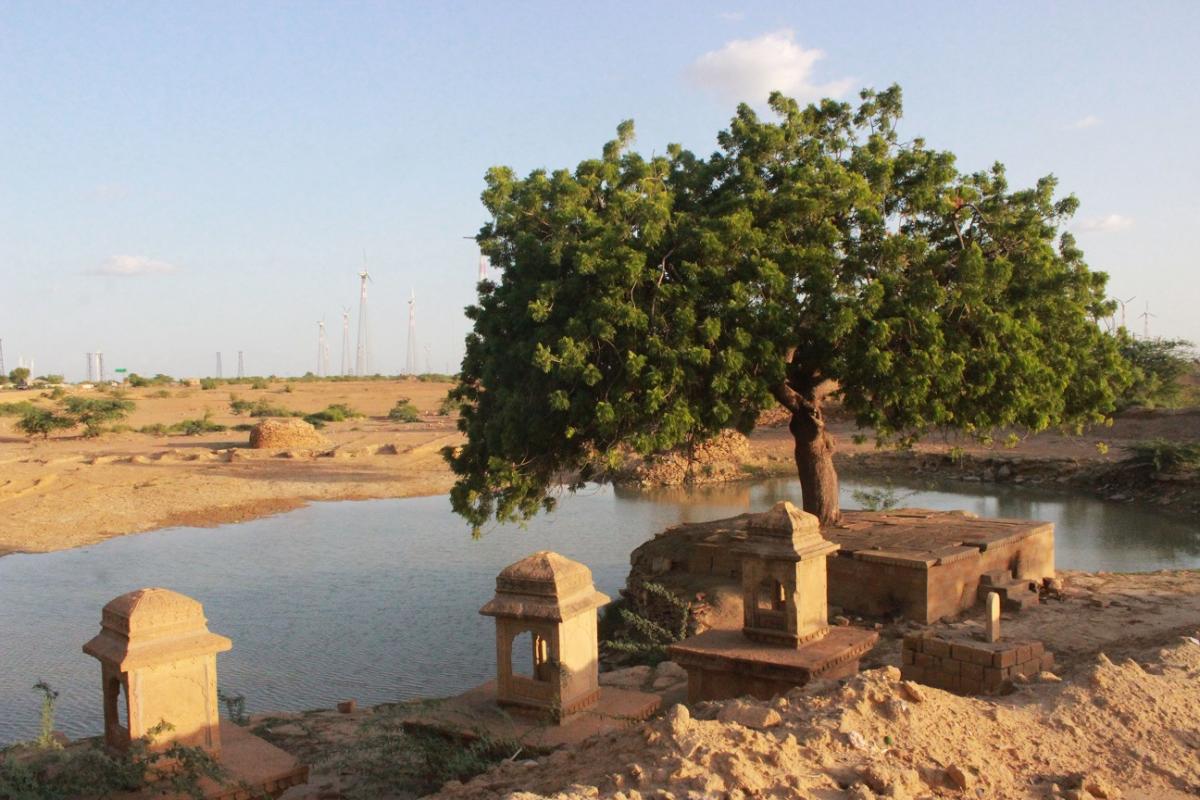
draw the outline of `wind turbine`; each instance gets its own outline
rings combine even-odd
[[[1120,307],[1121,313],[1121,328],[1126,328],[1126,305],[1136,299],[1136,296],[1132,296],[1126,300],[1116,299],[1116,301]]]
[[[340,371],[342,375],[348,375],[351,361],[351,351],[349,325],[351,307],[342,307],[342,338],[341,367]]]
[[[1148,301],[1146,301],[1145,310],[1143,314],[1138,316],[1143,319],[1144,326],[1143,339],[1150,339],[1149,328],[1149,320],[1156,317],[1156,315],[1150,313],[1149,308]]]
[[[372,279],[366,269],[364,252],[364,269],[358,273],[360,280],[360,315],[358,327],[358,336],[355,369],[356,375],[361,377],[369,372],[369,361],[367,315],[367,283]]]

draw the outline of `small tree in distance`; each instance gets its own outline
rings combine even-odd
[[[493,217],[476,239],[503,276],[499,284],[481,281],[458,386],[466,444],[445,454],[458,479],[451,495],[453,508],[477,528],[489,519],[520,520],[554,504],[551,490],[568,474],[573,489],[591,477],[591,464],[616,464],[624,446],[646,454],[693,442],[729,427],[749,433],[761,411],[777,402],[789,412],[804,508],[828,524],[839,520],[838,483],[822,406],[832,393],[880,443],[910,444],[933,429],[955,429],[981,438],[1000,427],[1082,426],[1103,419],[1129,378],[1114,338],[1102,332],[1095,321],[1111,312],[1103,273],[1089,271],[1071,235],[1059,230],[1078,205],[1073,196],[1057,200],[1052,176],[1013,192],[999,163],[986,172],[959,174],[953,154],[899,139],[900,89],[863,92],[858,108],[829,100],[804,108],[777,93],[769,99],[777,121],[764,121],[742,104],[712,157],[700,158],[676,145],[649,160],[631,151],[633,123],[623,122],[600,158],[584,161],[573,172],[536,170],[521,180],[503,166],[489,170],[482,201]]]

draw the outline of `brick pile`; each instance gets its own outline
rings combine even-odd
[[[1045,650],[1043,644],[1037,641],[1000,641],[991,643],[963,637],[947,637],[918,633],[904,637],[902,651],[902,673],[904,679],[962,694],[993,694],[1002,690],[1018,677],[1031,677],[1053,668],[1053,655]]]

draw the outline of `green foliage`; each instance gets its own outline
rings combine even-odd
[[[217,379],[209,378],[202,378],[200,381],[200,386],[201,390],[213,390],[218,388],[219,383]]]
[[[630,656],[634,662],[654,665],[667,659],[667,646],[688,637],[691,618],[691,604],[658,583],[647,582],[641,585],[646,594],[635,608],[618,607],[617,611],[625,629],[614,637],[606,639],[602,644],[610,650]]]
[[[169,427],[162,423],[156,423],[143,426],[136,431],[140,433],[158,436],[164,436],[170,433]]]
[[[29,378],[31,373],[29,369],[24,367],[17,367],[10,371],[8,375],[8,380],[12,383],[19,385],[26,383]]]
[[[43,394],[43,396],[49,399],[57,401],[65,397],[67,393],[63,386],[59,385],[55,385],[52,390]]]
[[[62,747],[54,737],[55,707],[59,692],[53,689],[44,681],[39,680],[32,688],[42,695],[41,703],[40,726],[39,734],[35,742],[38,747],[46,749],[57,749]]]
[[[304,420],[315,426],[320,427],[318,423],[339,422],[354,418],[360,418],[364,415],[345,404],[333,404],[328,406],[323,410],[306,415]]]
[[[388,420],[407,423],[420,421],[420,414],[415,405],[410,402],[408,398],[400,398],[388,413]]]
[[[16,428],[29,436],[42,435],[45,439],[55,430],[74,428],[78,424],[74,418],[45,409],[32,407],[25,412],[15,425]]]
[[[896,507],[907,497],[912,496],[915,492],[898,493],[888,480],[886,486],[874,489],[860,489],[852,491],[852,497],[859,505],[861,509],[869,511],[886,511]]]
[[[47,374],[37,377],[36,381],[54,385],[61,384],[65,381],[64,376],[60,374]]]
[[[159,389],[147,395],[152,398],[164,399],[169,398],[173,395],[169,390],[165,389]]]
[[[247,413],[252,417],[289,417],[300,416],[301,413],[273,404],[267,398],[261,398],[256,401],[252,401],[241,399],[235,394],[231,393],[229,407],[232,414],[237,415]]]
[[[436,413],[440,416],[458,415],[462,405],[462,401],[456,398],[452,393],[448,393],[440,402]]]
[[[1192,368],[1194,355],[1191,341],[1156,338],[1152,339],[1137,339],[1121,331],[1121,353],[1133,367],[1133,381],[1120,396],[1119,405],[1122,409],[1135,406],[1151,408],[1162,407],[1177,407],[1184,398],[1182,380]]]
[[[236,725],[244,727],[249,724],[249,717],[245,711],[245,697],[241,694],[232,695],[218,689],[218,697],[221,703],[225,705],[228,718]]]
[[[76,395],[65,399],[63,403],[67,413],[84,426],[84,436],[91,437],[99,436],[102,432],[105,424],[122,420],[136,408],[133,401],[118,396],[106,397],[87,397]]]
[[[160,373],[151,378],[141,376],[136,373],[130,373],[126,379],[128,385],[135,388],[170,385],[178,382],[171,376]]]
[[[451,495],[453,508],[477,528],[489,519],[520,520],[554,504],[548,491],[566,474],[576,475],[573,489],[592,476],[587,464],[603,462],[626,445],[639,454],[660,452],[732,427],[747,433],[762,410],[778,402],[802,418],[820,421],[820,388],[836,384],[843,407],[881,442],[909,443],[934,429],[956,429],[981,436],[1003,426],[1039,431],[1055,425],[1083,426],[1110,412],[1129,375],[1114,338],[1102,332],[1094,320],[1109,315],[1104,274],[1089,271],[1065,223],[1078,205],[1074,197],[1055,198],[1056,181],[1047,176],[1030,188],[1011,190],[1002,165],[972,175],[958,173],[952,153],[929,149],[921,138],[899,137],[900,89],[862,92],[859,108],[829,100],[804,108],[777,93],[771,97],[774,122],[741,105],[713,155],[702,159],[674,144],[650,159],[632,152],[633,123],[622,123],[600,156],[569,170],[535,170],[522,180],[504,166],[489,170],[482,198],[491,218],[476,237],[484,254],[501,270],[502,282],[481,281],[456,397],[464,403],[460,424],[468,443],[445,454],[458,479]]]
[[[406,705],[390,710],[380,709],[365,722],[352,742],[333,755],[331,760],[338,773],[348,777],[343,783],[343,793],[351,800],[362,800],[411,794],[419,796],[434,792],[449,780],[465,781],[520,753],[523,747],[517,742],[496,739],[481,731],[468,742],[423,729],[405,728]]]
[[[0,796],[6,800],[69,800],[109,798],[120,793],[135,792],[150,785],[158,792],[201,799],[204,795],[199,784],[203,778],[221,782],[225,775],[217,763],[204,749],[173,744],[161,750],[151,750],[154,739],[172,728],[167,723],[160,723],[123,753],[110,752],[97,741],[65,750],[19,746],[0,752]]]
[[[23,400],[21,401],[0,403],[0,416],[24,416],[37,408],[29,401]]]
[[[458,376],[440,373],[423,373],[416,376],[418,381],[425,382],[437,382],[452,383],[457,380]]]
[[[200,435],[213,432],[223,432],[227,430],[226,426],[213,422],[211,411],[206,409],[202,418],[197,418],[186,419],[168,426],[165,430],[166,433],[179,434],[190,436]]]
[[[260,390],[265,390],[269,389],[269,383],[265,379],[259,378],[255,378],[251,383],[251,389]]]
[[[1150,470],[1155,474],[1166,473],[1183,473],[1200,471],[1200,442],[1178,442],[1159,438],[1147,441],[1136,442],[1127,446],[1130,455],[1125,461],[1129,465]]]

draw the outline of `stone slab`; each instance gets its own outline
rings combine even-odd
[[[227,774],[221,783],[206,779],[201,779],[200,788],[206,800],[250,800],[264,797],[277,797],[291,787],[307,783],[309,768],[292,755],[228,720],[220,720],[220,733],[222,745],[218,762]],[[120,800],[139,800],[152,797],[158,800],[192,800],[188,794],[165,794],[153,787],[138,792],[115,795]]]
[[[819,678],[844,677],[857,672],[859,659],[878,642],[878,633],[850,627],[834,627],[823,637],[795,648],[759,643],[746,638],[739,630],[714,629],[669,646],[671,659],[688,671],[689,701],[724,699],[746,695],[767,699]]]
[[[647,719],[659,710],[661,699],[659,695],[602,685],[596,706],[572,715],[556,724],[544,716],[521,713],[513,709],[503,709],[496,702],[496,681],[490,681],[463,694],[444,701],[433,703],[403,724],[407,727],[422,728],[469,739],[485,736],[494,739],[516,741],[533,750],[546,750],[577,743],[593,736],[618,731]]]

